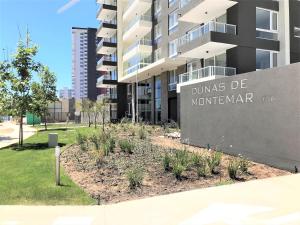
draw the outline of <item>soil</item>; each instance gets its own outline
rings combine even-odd
[[[208,187],[265,178],[290,174],[289,172],[258,163],[251,162],[249,167],[248,174],[240,175],[238,180],[231,180],[228,175],[227,169],[228,161],[236,157],[223,154],[221,164],[219,168],[219,174],[211,175],[208,177],[198,177],[195,168],[189,168],[184,172],[181,180],[177,180],[172,172],[166,172],[163,167],[162,158],[166,152],[172,153],[176,149],[187,149],[188,151],[209,154],[210,152],[206,149],[184,145],[177,139],[170,139],[164,136],[162,131],[158,129],[151,132],[147,140],[140,140],[136,137],[132,138],[128,132],[117,132],[117,139],[133,139],[136,144],[133,154],[123,152],[117,145],[113,152],[107,156],[102,158],[100,162],[95,160],[95,150],[83,151],[76,144],[68,146],[62,154],[62,163],[69,176],[80,186],[101,204],[107,204],[148,197]],[[139,166],[144,172],[144,177],[142,185],[134,190],[130,190],[128,180],[126,176],[128,169]]]

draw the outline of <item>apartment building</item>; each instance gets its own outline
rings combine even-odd
[[[118,83],[118,76],[117,69],[118,67],[117,58],[117,1],[116,0],[97,0],[98,5],[99,3],[99,8],[96,16],[100,23],[99,27],[96,34],[97,38],[97,47],[96,51],[97,55],[97,72],[101,75],[97,80],[97,86],[100,90],[100,93],[97,97],[97,99],[102,100],[104,99],[110,103],[110,117],[112,121],[117,120],[125,116],[126,104],[126,84]]]
[[[114,24],[101,24],[106,27],[106,38],[115,38],[117,42],[116,49],[110,56],[115,56],[114,61],[109,64],[117,72],[118,82],[126,84],[126,103],[125,114],[129,116],[138,115],[137,119],[154,123],[159,123],[172,120],[180,122],[179,110],[180,104],[179,98],[181,86],[223,77],[290,64],[300,61],[300,0],[281,0],[277,1],[267,0],[148,0],[120,0],[110,5],[111,1],[103,1],[102,9],[110,9],[101,15]]]
[[[74,96],[72,96],[73,92],[73,90],[68,88],[69,87],[65,87],[59,90],[59,98],[62,99],[70,99]]]
[[[96,81],[98,76],[96,72],[96,28],[88,28],[72,27],[72,92],[73,90],[72,96],[77,100],[85,98],[88,98],[94,101],[97,97]]]

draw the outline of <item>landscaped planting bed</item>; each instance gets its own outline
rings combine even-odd
[[[164,136],[165,132],[169,132],[169,128],[163,128],[156,126],[135,125],[126,124],[111,125],[105,129],[105,132],[98,129],[93,132],[92,128],[89,136],[77,134],[77,143],[66,148],[62,155],[62,159],[63,165],[69,176],[101,204],[113,203],[152,196],[226,184],[289,174],[289,172],[270,167],[265,165],[251,162],[241,156],[235,157],[224,154],[220,152],[194,147],[184,145],[177,139],[170,139]]]

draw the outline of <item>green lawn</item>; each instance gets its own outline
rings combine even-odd
[[[95,201],[91,198],[75,184],[70,179],[64,172],[62,168],[61,175],[61,180],[62,186],[58,187],[55,184],[55,164],[54,149],[47,146],[47,138],[49,132],[54,132],[59,134],[59,143],[62,145],[66,145],[74,142],[75,138],[76,130],[80,129],[83,132],[87,132],[94,129],[92,128],[71,128],[67,130],[61,130],[41,131],[36,134],[25,141],[25,148],[22,150],[17,150],[12,147],[0,149],[0,204],[5,205],[12,205],[16,204],[29,205],[65,205],[63,204],[82,205],[95,204]]]

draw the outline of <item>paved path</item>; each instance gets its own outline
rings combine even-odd
[[[299,193],[300,181],[300,174],[287,176],[236,184],[203,189],[162,196],[126,202],[118,204],[103,206],[79,206],[75,207],[67,206],[40,206],[36,207],[32,206],[0,206],[0,225],[300,225],[300,197]]]
[[[9,122],[5,122],[0,124],[0,148],[6,147],[12,144],[17,143],[18,143],[19,131],[19,125]],[[31,136],[36,132],[35,128],[34,128],[30,126],[24,125],[24,139],[25,139]]]

